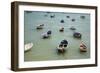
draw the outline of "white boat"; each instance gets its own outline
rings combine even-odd
[[[29,50],[33,47],[33,43],[27,43],[29,44],[25,44],[24,49],[24,51],[28,51]]]

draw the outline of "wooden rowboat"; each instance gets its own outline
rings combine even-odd
[[[25,44],[24,49],[25,52],[31,50],[32,46],[33,48],[33,43],[27,43],[29,44]]]

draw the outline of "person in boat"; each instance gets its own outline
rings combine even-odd
[[[63,27],[58,30],[61,32],[65,31],[64,30],[64,28]]]

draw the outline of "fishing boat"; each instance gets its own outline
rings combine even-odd
[[[24,49],[25,52],[31,50],[32,46],[33,48],[33,43],[27,43],[29,44],[25,44]]]

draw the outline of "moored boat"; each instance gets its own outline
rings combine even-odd
[[[42,25],[37,25],[36,29],[43,29],[44,24],[40,24]]]
[[[65,31],[64,30],[64,28],[63,27],[58,30],[61,32]]]
[[[87,46],[86,48],[85,44],[81,43],[80,46],[80,51],[82,52],[86,52],[87,50]]]
[[[24,50],[25,52],[31,50],[32,46],[33,48],[33,43],[29,43],[24,45]]]
[[[82,34],[78,32],[74,32],[73,37],[77,38],[81,38],[82,36]]]

